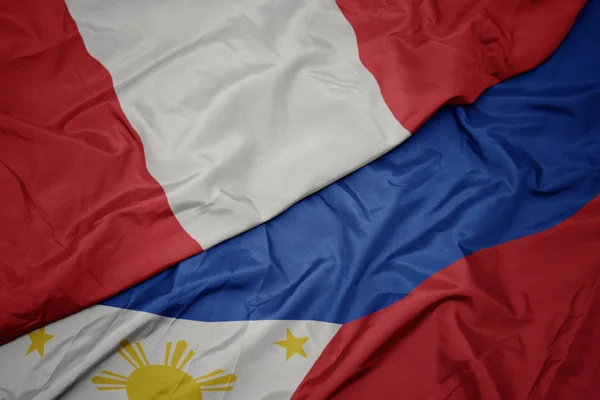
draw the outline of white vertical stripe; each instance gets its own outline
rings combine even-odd
[[[170,205],[184,228],[206,248],[271,218],[298,200],[376,158],[407,138],[409,134],[395,119],[383,101],[377,82],[360,62],[354,32],[333,0],[169,0],[66,0],[89,52],[109,70],[125,114],[142,138],[149,170],[165,189]]]

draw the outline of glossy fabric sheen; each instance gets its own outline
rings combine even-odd
[[[402,300],[385,309],[343,326],[325,350],[292,399],[361,399],[370,398],[445,399],[456,400],[479,399],[595,399],[600,391],[600,382],[595,375],[600,365],[600,349],[595,345],[600,331],[597,312],[600,299],[600,195],[567,220],[552,228],[471,254],[429,278]]]
[[[159,0],[122,1],[68,0],[67,4],[91,55],[102,62],[113,78],[117,96],[126,116],[141,138],[148,170],[164,189],[174,213],[184,229],[206,249],[273,217],[291,204],[383,154],[410,136],[386,106],[376,81],[360,61],[354,32],[333,0],[270,0],[218,1],[172,0],[167,4]]]
[[[581,1],[565,0],[502,2],[461,0],[455,3],[457,13],[435,8],[434,3],[397,0],[390,2],[343,1],[344,13],[333,0],[291,1],[172,1],[168,8],[160,1],[114,1],[68,0],[69,11],[62,1],[8,1],[1,3],[0,80],[7,94],[1,101],[0,185],[9,193],[0,197],[0,344],[91,305],[133,285],[202,250],[201,245],[209,247],[270,218],[303,197],[381,155],[409,137],[397,107],[421,122],[448,98],[448,84],[454,96],[471,100],[474,92],[460,93],[465,88],[483,89],[472,66],[473,51],[513,65],[502,79],[544,60],[570,26]],[[404,91],[407,80],[418,93],[444,93],[431,103],[407,94],[399,104],[389,94]],[[205,277],[246,274],[245,266],[221,265]],[[412,153],[400,162],[407,168],[421,169],[414,157],[428,165],[432,158]],[[265,289],[288,279],[281,274],[251,283]],[[371,59],[370,45],[386,49],[384,59]],[[273,296],[270,288],[266,297],[251,301],[242,315]],[[433,75],[431,66],[452,65],[448,74]],[[492,30],[495,21],[512,26],[510,39],[504,29]],[[523,44],[531,58],[523,59],[512,42]],[[390,62],[391,66],[383,76],[371,66]],[[398,288],[377,298],[384,302],[396,299]],[[445,52],[429,45],[436,42],[451,50]],[[306,228],[301,221],[287,236]],[[531,30],[519,30],[525,17]],[[489,74],[487,62],[475,67]],[[415,36],[424,51],[415,51]],[[431,30],[431,20],[443,30]],[[397,24],[380,18],[388,14]],[[303,264],[294,271],[306,271]],[[390,26],[399,29],[390,35]]]
[[[409,131],[414,132],[441,106],[447,103],[471,103],[488,87],[536,66],[557,47],[571,27],[573,21],[586,0],[489,0],[467,1],[409,0],[394,1],[386,0],[337,0],[339,7],[356,32],[361,60],[377,79],[387,104],[396,117]]]
[[[600,5],[589,4],[565,41],[548,61],[533,71],[489,89],[474,105],[445,108],[404,144],[382,158],[299,203],[274,220],[214,248],[209,252],[189,259],[136,287],[108,300],[106,304],[158,313],[174,317],[211,321],[255,319],[309,319],[345,323],[379,310],[403,298],[425,279],[460,259],[479,250],[542,231],[564,221],[600,193],[600,115],[597,111],[600,103],[600,54],[595,51],[600,28],[595,22],[600,16]]]
[[[123,391],[101,391],[97,388],[111,385],[96,385],[92,380],[96,376],[107,377],[102,372],[107,370],[128,377],[135,369],[117,353],[121,340],[125,339],[142,347],[150,365],[164,365],[166,347],[170,341],[172,361],[174,349],[181,340],[186,342],[185,352],[181,353],[180,367],[189,351],[194,352],[182,370],[194,378],[222,369],[222,376],[233,373],[237,376],[228,393],[203,393],[203,400],[289,399],[295,390],[327,344],[339,329],[339,325],[315,321],[260,321],[202,322],[172,319],[151,314],[99,305],[92,307],[47,326],[44,331],[55,336],[45,346],[43,359],[36,353],[24,356],[24,351],[32,343],[27,335],[0,347],[0,400],[58,399],[65,400],[131,400]],[[297,337],[310,337],[303,346],[306,358],[296,354],[286,361],[286,349],[273,343],[285,339],[288,328]],[[151,393],[143,398],[138,394],[137,399],[156,400],[166,398],[152,396],[153,380],[141,380]],[[165,397],[170,400],[183,398],[179,396]],[[198,400],[197,396],[182,399]]]
[[[147,171],[140,140],[122,112],[109,73],[87,53],[82,39],[62,0],[19,0],[0,3],[0,110],[0,344],[64,316],[81,310],[155,274],[167,266],[202,250],[177,222],[161,187]]]

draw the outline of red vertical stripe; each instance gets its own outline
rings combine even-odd
[[[600,381],[596,379],[600,361],[600,350],[597,345],[600,329],[597,319],[600,301],[600,197],[597,197],[571,218],[551,229],[478,252],[457,262],[424,282],[403,300],[385,309],[343,326],[324,351],[295,394],[294,399],[465,399],[593,399],[600,393]]]
[[[450,1],[428,0],[337,0],[338,5],[355,30],[362,62],[373,74],[380,85],[383,97],[395,116],[409,131],[414,132],[444,103],[471,103],[487,88],[500,81],[532,68],[541,62],[560,44],[586,0],[458,0]]]
[[[80,310],[137,283],[176,262],[202,250],[181,227],[170,209],[163,190],[147,171],[141,142],[120,108],[109,73],[87,53],[76,26],[62,0],[7,0],[0,5],[0,84],[3,94],[0,98],[0,296],[0,343],[4,343],[28,331]]]

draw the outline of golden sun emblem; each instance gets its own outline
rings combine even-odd
[[[135,347],[127,340],[121,340],[122,349],[118,349],[118,354],[134,367],[134,371],[127,377],[104,369],[99,375],[92,378],[92,382],[97,385],[97,389],[101,391],[114,390],[126,390],[128,400],[144,400],[148,399],[165,400],[202,400],[202,392],[217,391],[231,391],[234,387],[228,385],[238,380],[235,374],[222,375],[225,371],[218,369],[197,378],[194,378],[182,370],[195,354],[191,349],[179,364],[187,348],[187,341],[178,341],[176,345],[170,360],[172,341],[166,344],[164,365],[156,364],[150,364],[142,346],[138,341],[134,343]]]

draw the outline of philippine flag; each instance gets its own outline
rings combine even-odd
[[[586,1],[582,0],[422,0],[126,0],[4,0],[0,6],[0,88],[0,188],[0,344],[115,295],[181,261],[276,216],[296,202],[386,153],[407,139],[444,103],[472,102],[484,89],[539,64],[559,45]],[[441,158],[436,150],[415,161],[418,152],[407,154],[397,173],[418,172]],[[244,272],[245,265],[223,261],[207,276]],[[299,237],[316,214],[308,213],[285,234]],[[297,243],[298,250],[311,253],[306,243]],[[405,223],[404,217],[393,219],[395,225]],[[348,307],[348,315],[360,315]],[[440,144],[447,135],[438,133]],[[364,301],[348,297],[349,303]]]
[[[597,50],[600,33],[600,1],[587,4],[559,49],[537,69],[488,89],[473,105],[444,107],[405,143],[366,166],[301,201],[277,217],[176,265],[97,305],[33,331],[0,347],[0,400],[48,399],[133,400],[162,399],[490,399],[596,399],[600,391],[600,352],[596,343],[600,333],[600,104],[600,54]],[[90,48],[108,46],[96,34],[115,38],[99,59],[117,57],[124,66],[156,44],[119,36],[130,25],[141,35],[168,35],[174,26],[142,31],[135,18],[177,19],[177,29],[185,29],[185,19],[215,23],[212,40],[192,39],[183,48],[167,45],[169,56],[148,59],[159,75],[187,54],[185,49],[234,46],[235,42],[214,44],[243,22],[223,17],[221,22],[205,17],[212,6],[224,15],[235,14],[221,2],[204,2],[210,6],[194,13],[194,1],[184,16],[117,1],[113,4],[119,12],[108,13],[109,7],[74,1],[83,5],[70,7]],[[245,33],[255,26],[281,27],[281,32],[318,25],[320,11],[338,16],[340,26],[350,29],[333,3],[296,13],[312,2],[249,2],[229,7],[258,6],[253,10],[290,19],[258,20],[260,14],[244,14]],[[121,78],[123,107],[146,122],[148,102],[184,101],[157,80],[154,87],[123,67]],[[249,51],[271,39],[276,46],[287,37],[267,34],[258,41],[249,33],[243,47]],[[151,136],[157,147],[174,151],[167,139]],[[130,40],[140,46],[117,53]],[[147,125],[148,132],[158,132],[162,122]],[[311,37],[327,50],[334,43]],[[98,105],[99,110],[115,110],[109,101]],[[262,98],[258,95],[247,107],[258,107]],[[357,96],[374,94],[356,86]],[[357,13],[347,5],[349,20]],[[129,98],[128,90],[141,91]]]

